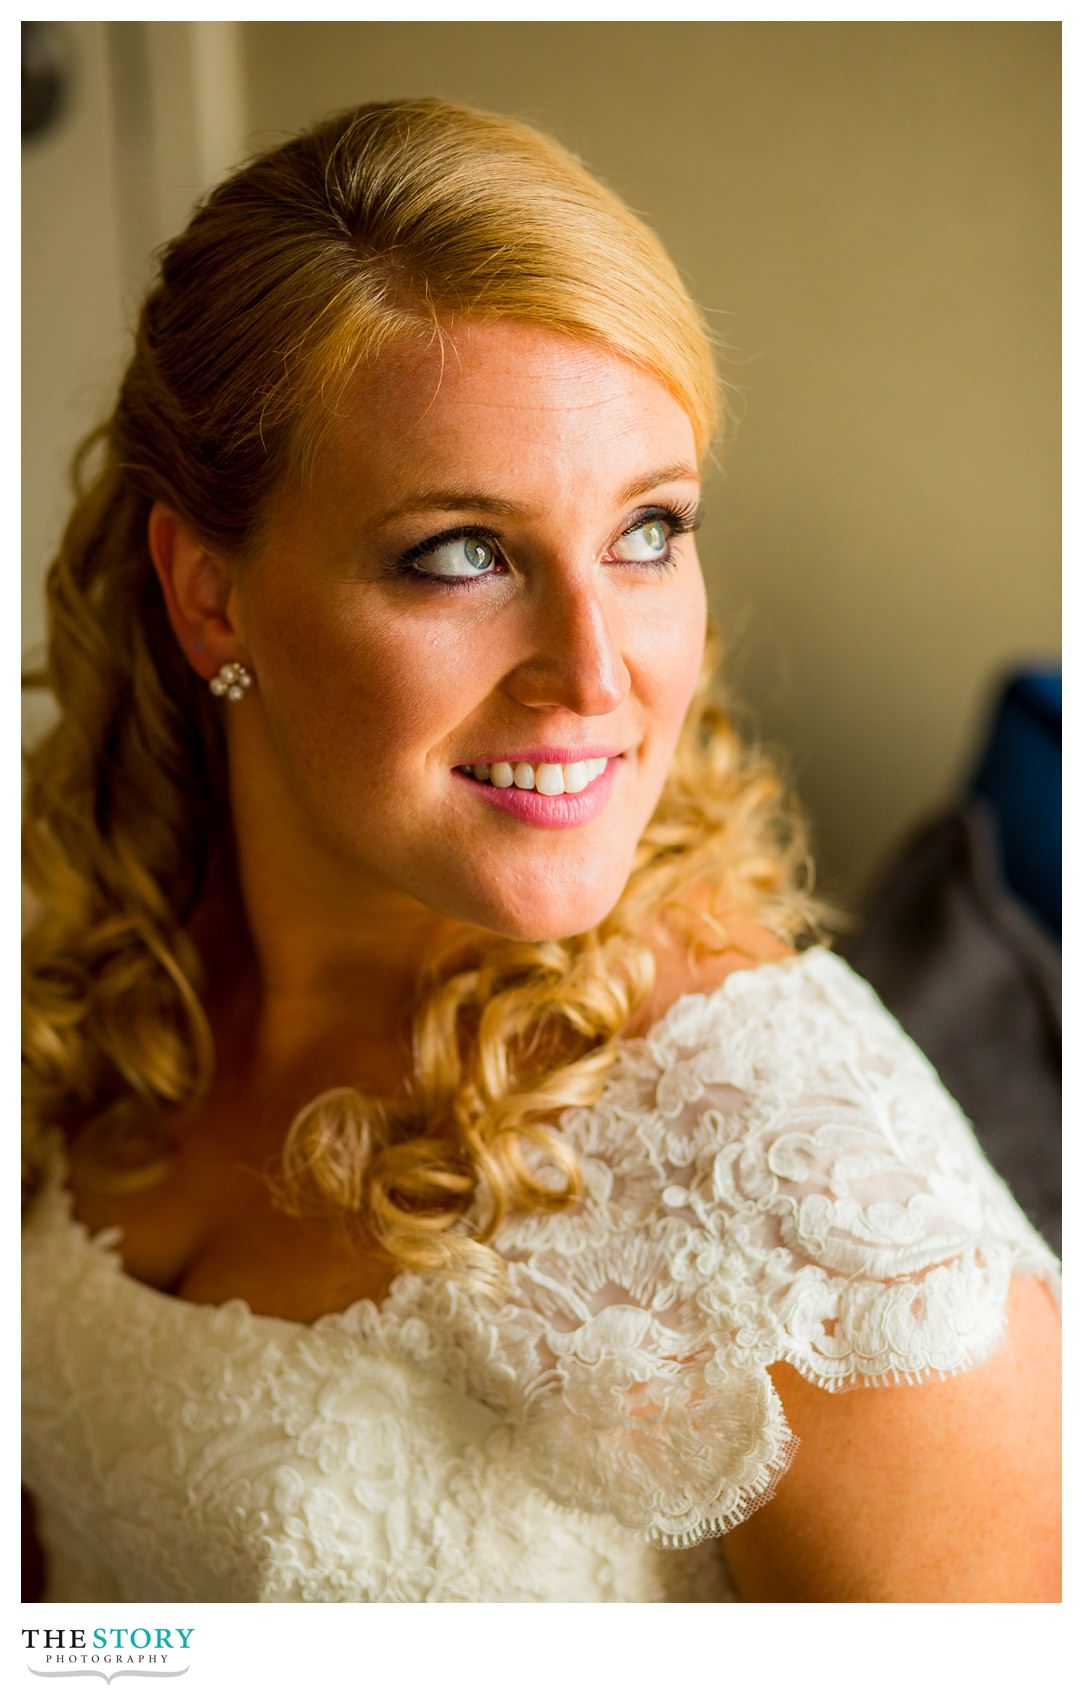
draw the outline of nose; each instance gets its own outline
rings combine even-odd
[[[581,583],[548,583],[529,613],[529,653],[507,678],[504,686],[519,703],[532,708],[562,708],[584,717],[606,715],[622,704],[632,684],[615,626],[596,585]]]

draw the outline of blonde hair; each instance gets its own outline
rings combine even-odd
[[[166,1112],[196,1104],[214,1080],[214,1050],[190,922],[228,857],[225,755],[218,708],[174,641],[147,549],[149,507],[165,501],[209,543],[243,555],[280,480],[310,462],[348,379],[392,341],[449,316],[518,318],[589,340],[651,372],[684,406],[704,453],[717,427],[718,387],[708,336],[658,238],[562,147],[519,122],[430,99],[372,104],[333,118],[246,165],[212,192],[162,256],[113,415],[76,457],[76,504],[48,578],[50,637],[46,666],[29,680],[55,693],[61,718],[29,757],[26,851],[29,885],[41,903],[27,942],[28,1151],[32,1170],[43,1129],[93,1136],[123,1185],[153,1172],[154,1131]],[[580,1167],[553,1124],[558,1111],[599,1097],[620,1036],[650,993],[655,961],[647,936],[662,918],[693,944],[726,945],[726,918],[740,911],[791,943],[815,928],[802,832],[771,765],[743,746],[712,684],[718,649],[712,643],[662,796],[618,906],[582,938],[531,944],[461,932],[421,973],[413,1022],[414,1072],[406,1101],[387,1103],[346,1082],[305,1107],[286,1134],[277,1186],[291,1208],[339,1211],[361,1224],[399,1265],[455,1269],[483,1285],[499,1278],[490,1240],[507,1211],[565,1210],[581,1196]]]

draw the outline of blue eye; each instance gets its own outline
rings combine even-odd
[[[396,565],[396,570],[408,572],[415,576],[437,581],[472,581],[489,575],[498,564],[499,556],[494,542],[482,535],[460,529],[428,539],[407,551]]]
[[[622,535],[613,546],[613,552],[618,560],[653,562],[666,559],[672,534],[672,527],[663,518],[655,516]]]
[[[420,581],[452,591],[505,579],[510,565],[498,537],[478,526],[457,526],[427,538],[408,549],[385,569],[390,575]],[[701,519],[698,506],[666,506],[639,512],[601,558],[607,562],[633,565],[662,574],[678,565],[672,550],[673,538],[697,529]]]
[[[472,537],[460,537],[443,543],[412,560],[415,570],[421,570],[434,577],[460,578],[473,577],[491,570],[497,561],[494,546],[483,539]]]

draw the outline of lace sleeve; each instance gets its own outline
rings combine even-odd
[[[796,1447],[767,1369],[782,1360],[827,1390],[920,1381],[964,1371],[993,1353],[1004,1331],[1008,1284],[1013,1273],[1036,1273],[1057,1287],[1057,1262],[989,1166],[968,1123],[931,1068],[865,983],[824,950],[730,977],[716,993],[681,998],[645,1039],[629,1047],[598,1106],[567,1118],[565,1128],[583,1155],[591,1196],[583,1211],[566,1219],[563,1254],[518,1243],[519,1279],[545,1323],[522,1429],[535,1474],[562,1502],[609,1513],[661,1546],[686,1546],[733,1528],[769,1497]]]

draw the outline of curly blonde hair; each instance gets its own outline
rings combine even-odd
[[[684,405],[704,454],[718,426],[718,385],[709,337],[658,238],[562,147],[519,122],[431,99],[377,103],[335,117],[245,165],[210,194],[162,255],[113,415],[76,457],[76,504],[48,577],[50,635],[46,665],[28,681],[53,691],[61,717],[30,755],[25,859],[38,914],[26,941],[27,1154],[33,1174],[45,1129],[92,1139],[120,1188],[156,1175],[157,1130],[168,1113],[196,1105],[214,1080],[215,1052],[190,925],[229,856],[225,746],[215,705],[173,638],[147,547],[150,506],[164,501],[210,545],[239,553],[254,538],[273,489],[311,460],[349,378],[387,344],[447,316],[520,318],[591,341],[651,372]],[[411,1084],[403,1100],[384,1101],[350,1081],[308,1103],[286,1132],[275,1185],[288,1209],[336,1211],[354,1220],[402,1267],[454,1269],[483,1287],[500,1280],[492,1238],[507,1212],[563,1211],[582,1196],[579,1163],[555,1125],[560,1110],[597,1100],[621,1035],[652,990],[656,928],[663,923],[693,949],[727,947],[727,917],[743,913],[791,945],[816,934],[803,832],[772,765],[741,742],[714,683],[719,648],[713,636],[666,784],[616,909],[583,937],[528,944],[463,929],[418,971]]]

